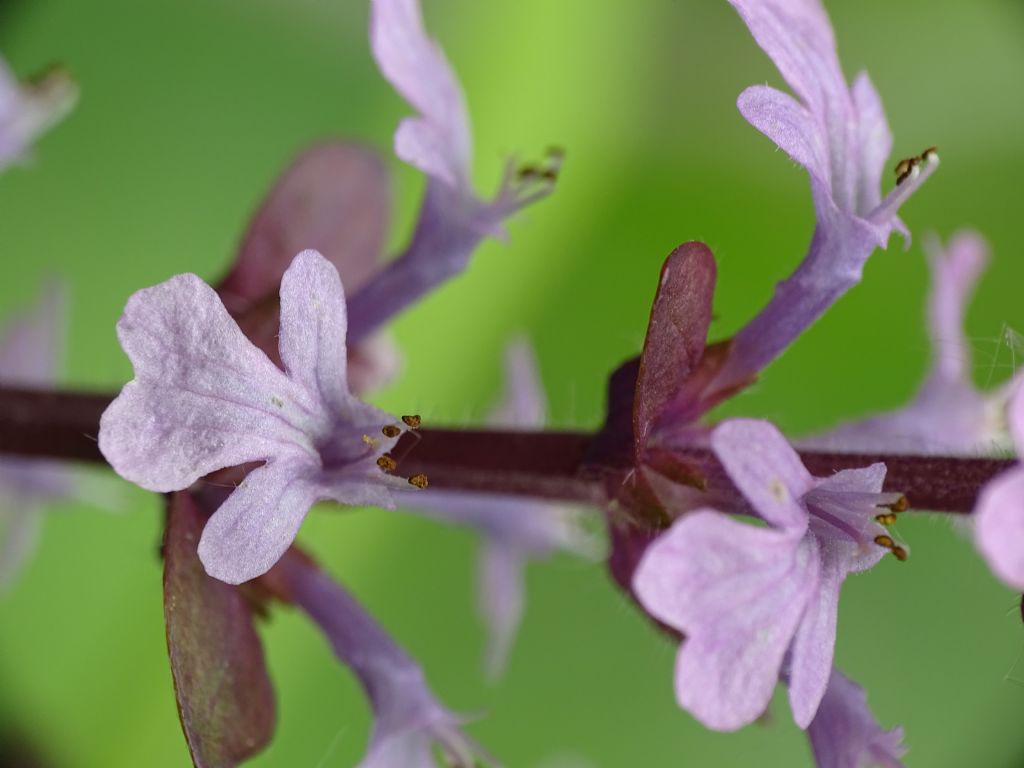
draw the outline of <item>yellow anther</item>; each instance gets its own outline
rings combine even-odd
[[[382,432],[384,436],[390,438],[394,438],[401,434],[402,431],[401,428],[396,425],[387,425],[382,428]]]
[[[402,421],[411,429],[416,429],[420,427],[421,423],[421,417],[418,415],[402,415]]]
[[[428,479],[425,474],[419,473],[421,474],[416,474],[408,478],[408,483],[416,488],[423,489],[427,488],[428,484]]]
[[[878,545],[887,549],[893,550],[896,545],[891,537],[887,535],[879,535],[874,538],[874,542]]]
[[[895,513],[886,513],[875,516],[875,520],[879,523],[884,526],[890,526],[895,524],[897,519]]]
[[[395,471],[397,467],[397,463],[394,458],[387,454],[382,454],[376,461],[377,465],[385,472],[391,472]]]
[[[902,562],[906,560],[908,556],[907,550],[903,547],[897,545],[891,550],[896,559]]]

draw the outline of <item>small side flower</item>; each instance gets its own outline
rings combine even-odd
[[[771,58],[797,98],[768,86],[752,86],[739,95],[738,106],[745,118],[809,172],[817,224],[805,258],[790,277],[779,283],[769,304],[735,336],[729,359],[717,379],[717,388],[727,388],[764,368],[861,278],[864,265],[876,247],[885,247],[893,229],[908,234],[897,213],[901,205],[921,186],[938,165],[938,155],[932,147],[909,161],[895,188],[882,200],[879,183],[893,142],[880,98],[866,73],[860,73],[848,87],[838,59],[834,37],[827,15],[819,0],[730,0],[762,49]]]
[[[471,179],[472,140],[468,113],[460,84],[440,47],[425,31],[419,0],[371,0],[370,45],[381,72],[418,114],[403,120],[395,133],[394,145],[397,156],[427,175],[427,188],[412,239],[405,251],[351,299],[351,344],[358,341],[440,283],[464,270],[474,250],[486,236],[504,237],[503,222],[519,210],[552,192],[561,166],[561,151],[552,150],[543,164],[516,169],[510,162],[497,192],[491,200],[482,200],[474,191]]]
[[[767,527],[758,527],[738,521],[713,509],[701,508],[684,516],[648,547],[634,575],[633,588],[639,600],[653,617],[686,635],[676,666],[676,692],[679,703],[710,729],[730,731],[751,723],[765,711],[788,654],[789,697],[796,724],[806,729],[816,714],[831,673],[840,587],[848,573],[869,569],[889,550],[905,558],[906,550],[895,544],[876,519],[882,508],[898,503],[900,495],[881,492],[886,469],[882,464],[839,472],[825,479],[812,477],[780,432],[766,421],[738,420],[723,423],[712,434],[711,445],[726,473]]]

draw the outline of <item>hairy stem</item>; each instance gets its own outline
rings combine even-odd
[[[527,496],[599,504],[604,500],[609,479],[625,476],[633,468],[627,464],[594,466],[586,459],[594,434],[586,432],[510,431],[467,429],[422,429],[406,435],[395,450],[401,475],[427,474],[431,486],[464,491]],[[86,393],[0,388],[0,454],[96,462],[104,462],[97,443],[100,416],[114,396],[108,393]],[[905,493],[914,509],[969,514],[982,485],[1015,462],[1008,459],[831,453],[805,451],[800,454],[810,473],[819,476],[880,461],[887,465],[886,490]],[[680,457],[708,470],[712,483],[721,488],[731,487],[709,449],[695,448],[684,451]]]

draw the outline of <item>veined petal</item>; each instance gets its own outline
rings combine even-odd
[[[818,559],[814,537],[745,525],[709,509],[695,511],[678,521],[648,547],[634,575],[633,586],[638,599],[653,616],[687,635],[677,658],[676,690],[679,703],[705,725],[718,730],[735,730],[755,720],[766,708],[776,683],[785,653],[818,582]]]
[[[888,731],[882,729],[868,707],[864,690],[833,668],[827,687],[816,716],[807,729],[817,768],[865,768],[870,765],[885,768],[904,768],[900,759],[907,749],[902,745],[903,729],[898,727]]]
[[[204,475],[218,469],[290,453],[312,453],[308,437],[314,430],[316,404],[241,333],[212,288],[195,275],[183,274],[136,293],[129,300],[118,326],[118,336],[135,369],[135,376],[102,415],[98,446],[118,474],[150,490],[164,492],[185,488]]]
[[[847,573],[849,546],[834,540],[817,540],[821,564],[817,587],[810,598],[793,640],[791,655],[789,697],[795,723],[805,730],[811,722],[825,693],[830,675],[835,646],[839,592]]]
[[[988,483],[982,491],[974,515],[976,526],[975,536],[978,547],[993,571],[1000,579],[1018,591],[1024,590],[1024,469],[1018,466],[1003,473]]]
[[[477,596],[478,610],[488,631],[488,640],[484,660],[485,670],[492,680],[497,678],[505,668],[510,651],[522,619],[525,605],[525,586],[524,569],[526,557],[521,551],[496,541],[481,544],[478,562],[480,587]]]
[[[820,129],[807,109],[792,97],[772,87],[757,85],[745,89],[739,97],[737,105],[742,115],[754,126],[784,151],[795,161],[817,177],[825,185],[829,185],[831,172],[828,161],[828,150],[820,140]]]
[[[317,495],[313,478],[318,467],[307,460],[286,457],[275,459],[250,473],[211,517],[204,528],[198,549],[200,559],[209,575],[231,584],[239,584],[261,575],[272,567],[293,542],[300,526]]]
[[[851,93],[857,117],[857,143],[860,156],[858,165],[860,169],[856,211],[872,211],[879,203],[881,198],[880,191],[882,175],[892,147],[892,136],[880,97],[866,72],[861,72],[856,76],[851,89]]]
[[[799,500],[814,484],[813,478],[807,471],[796,452],[777,429],[768,422],[748,419],[734,419],[723,423],[714,430],[711,437],[711,446],[730,478],[759,515],[771,524],[791,533],[800,535],[806,530],[808,522],[807,512],[800,506]]]
[[[330,413],[344,419],[351,400],[346,381],[347,358],[345,340],[347,325],[344,291],[337,270],[319,252],[308,250],[297,255],[284,274],[281,284],[281,305],[280,348],[281,358],[289,377],[310,391],[316,392]]]
[[[471,147],[468,117],[460,85],[441,49],[426,33],[418,0],[373,0],[371,8],[370,36],[373,53],[382,73],[396,89],[422,116],[404,120],[395,135],[395,152],[405,161],[455,187],[469,187],[468,172]]]

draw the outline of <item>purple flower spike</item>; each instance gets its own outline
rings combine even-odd
[[[560,550],[593,560],[600,559],[604,549],[597,537],[587,532],[584,523],[589,510],[579,506],[561,505],[497,495],[428,490],[401,495],[400,503],[431,517],[477,529],[483,537],[479,559],[478,607],[489,634],[484,668],[492,680],[503,671],[524,611],[525,599],[524,569],[530,559],[550,556]],[[492,413],[490,423],[496,426],[527,429],[543,427],[545,420],[545,401],[533,351],[525,339],[509,344],[506,355],[506,395]]]
[[[14,163],[23,162],[27,157],[33,141],[67,114],[77,100],[77,87],[65,71],[58,68],[50,70],[26,85],[20,84],[4,61],[0,58],[0,171]]]
[[[434,749],[439,748],[452,768],[476,768],[479,759],[493,763],[493,759],[461,731],[466,718],[453,714],[438,701],[428,686],[421,667],[407,655],[347,591],[314,566],[297,557],[286,556],[279,569],[288,589],[290,598],[318,624],[330,642],[336,656],[357,675],[373,707],[374,723],[368,751],[357,768],[432,768],[436,765]]]
[[[44,505],[53,501],[70,497],[76,485],[72,469],[62,462],[6,457],[0,460],[0,590],[10,585],[34,548]],[[0,380],[5,384],[29,387],[43,387],[52,385],[58,374],[58,362],[62,357],[67,297],[62,285],[52,284],[45,288],[37,305],[29,311],[13,317],[0,338]]]
[[[778,285],[771,301],[735,338],[731,357],[716,383],[724,388],[751,376],[770,362],[822,313],[860,279],[864,265],[876,247],[885,247],[893,228],[910,238],[896,211],[937,167],[938,157],[933,148],[908,161],[898,184],[883,201],[880,194],[880,179],[893,142],[880,100],[866,73],[861,73],[849,88],[842,73],[829,20],[819,0],[730,0],[763,50],[771,58],[798,98],[766,86],[753,86],[742,93],[737,104],[745,118],[809,172],[817,222],[808,253],[793,275]]]
[[[730,478],[768,527],[753,527],[705,507],[683,517],[649,546],[635,573],[633,587],[640,602],[657,619],[687,635],[676,661],[676,691],[679,703],[707,727],[730,732],[759,718],[768,704],[786,655],[790,654],[790,701],[796,723],[806,729],[815,715],[828,683],[834,649],[839,591],[846,574],[871,568],[886,552],[874,539],[885,535],[891,549],[902,557],[907,552],[893,544],[875,518],[881,506],[898,503],[900,495],[880,492],[886,471],[883,464],[839,472],[823,480],[811,476],[780,432],[768,422],[736,419],[720,425],[712,434],[711,445]]]
[[[932,282],[928,300],[927,317],[933,358],[930,372],[914,399],[902,409],[842,425],[826,434],[801,441],[807,447],[854,452],[902,452],[919,454],[970,455],[997,453],[1010,445],[1004,414],[1008,399],[1017,385],[1018,378],[989,392],[980,392],[972,382],[970,349],[963,327],[967,306],[977,282],[989,259],[987,243],[976,233],[967,231],[956,235],[945,249],[935,237],[928,238],[926,247]]]
[[[907,752],[902,743],[904,730],[899,727],[886,731],[881,728],[868,707],[864,690],[837,670],[833,668],[826,691],[814,720],[807,729],[817,768],[866,768],[871,765],[886,768],[904,768],[900,758]]]
[[[121,476],[147,489],[162,492],[184,489],[209,472],[250,462],[266,462],[250,473],[209,520],[199,545],[200,557],[209,574],[229,583],[240,583],[265,573],[291,544],[311,504],[323,498],[349,504],[394,507],[388,487],[406,487],[405,480],[382,473],[375,461],[398,440],[383,436],[383,427],[398,424],[395,418],[352,397],[346,383],[346,312],[342,286],[336,269],[316,251],[305,251],[294,258],[281,283],[280,352],[284,373],[244,336],[212,289],[195,275],[184,274],[132,295],[118,324],[118,338],[133,364],[135,375],[101,418],[99,442],[102,453]]]
[[[978,547],[993,571],[1000,579],[1018,591],[1024,591],[1024,465],[1019,463],[992,480],[983,488],[973,515],[976,523],[976,539]],[[1019,457],[1024,450],[1024,388],[1019,387],[1009,404],[1009,426]]]
[[[418,0],[371,0],[370,44],[381,72],[419,114],[402,121],[395,134],[395,154],[428,175],[427,189],[412,240],[402,255],[387,266],[371,283],[352,296],[350,343],[355,343],[438,284],[462,271],[476,247],[486,236],[504,237],[503,220],[552,191],[561,163],[561,153],[552,152],[543,166],[526,166],[516,173],[510,163],[494,200],[480,200],[471,184],[472,141],[468,115],[461,87],[438,44],[426,34]]]

